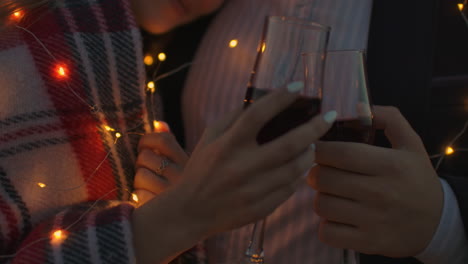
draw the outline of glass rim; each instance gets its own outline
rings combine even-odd
[[[279,20],[294,24],[300,24],[310,28],[314,28],[329,32],[332,30],[331,26],[321,24],[316,22],[303,19],[295,17],[285,16],[281,16],[273,15],[271,16],[266,16],[266,20],[270,21],[271,20]]]

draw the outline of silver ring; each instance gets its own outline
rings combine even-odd
[[[170,164],[169,160],[165,157],[163,157],[161,161],[161,163],[159,167],[156,171],[156,174],[160,175],[164,175],[163,174],[165,170],[169,165]]]

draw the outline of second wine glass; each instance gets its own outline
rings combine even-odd
[[[276,89],[299,90],[300,97],[291,105],[271,120],[262,128],[257,137],[257,142],[261,145],[269,142],[309,120],[320,112],[325,57],[331,28],[319,24],[294,18],[272,16],[266,18],[265,24],[255,63],[248,86],[244,106],[247,107],[261,97]],[[249,245],[245,253],[245,263],[264,263],[264,256],[263,243],[265,227],[265,220],[255,223]]]

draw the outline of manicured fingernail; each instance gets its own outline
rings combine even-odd
[[[327,123],[331,124],[336,120],[337,116],[337,112],[335,111],[330,111],[326,113],[323,117],[323,118]]]
[[[154,121],[153,124],[155,132],[159,133],[166,132],[170,132],[170,128],[168,124],[162,121]]]
[[[318,166],[318,164],[314,162],[311,166],[309,170],[305,173],[303,174],[303,178],[307,178],[310,174],[311,169],[312,169],[317,166]]]
[[[317,150],[316,149],[316,145],[314,143],[310,145],[310,149],[313,151]]]
[[[298,82],[293,82],[288,84],[287,86],[287,90],[291,93],[297,93],[301,92],[304,88],[304,82],[300,81],[296,81]]]

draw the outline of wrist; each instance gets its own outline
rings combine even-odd
[[[194,246],[196,243],[206,238],[200,224],[195,222],[191,218],[187,216],[185,208],[186,204],[185,199],[176,194],[179,192],[170,191],[150,201],[141,207],[136,209],[133,216],[134,243],[136,256],[138,263],[168,263],[180,254]]]

